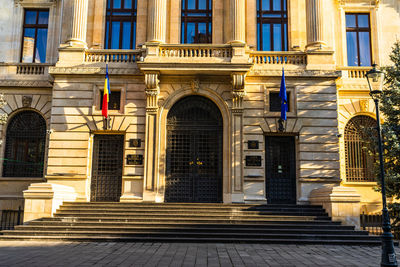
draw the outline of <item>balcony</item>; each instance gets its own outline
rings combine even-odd
[[[52,87],[52,79],[49,73],[49,67],[54,64],[40,63],[0,63],[0,86],[8,86],[31,87]]]
[[[299,52],[287,51],[283,52],[267,51],[251,51],[249,56],[256,69],[257,68],[269,68],[276,69],[274,68],[280,69],[283,67],[292,69],[301,68],[305,68],[307,64],[307,54],[303,52]]]
[[[338,67],[337,69],[341,71],[342,71],[342,76],[343,78],[352,79],[365,79],[365,74],[373,67]]]

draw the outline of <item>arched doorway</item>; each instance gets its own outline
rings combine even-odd
[[[8,125],[6,135],[6,143],[3,167],[3,177],[43,177],[44,158],[46,134],[46,122],[42,116],[36,112],[32,111],[23,111],[12,117]]]
[[[374,149],[374,144],[369,143],[367,133],[368,129],[375,128],[377,124],[376,120],[366,115],[358,115],[360,116],[353,117],[346,125],[344,133],[346,166],[346,182],[371,182],[375,181],[374,165],[375,157],[371,153]]]
[[[167,144],[166,167],[166,179],[165,202],[222,202],[222,148],[223,120],[219,109],[213,102],[206,98],[199,96],[189,96],[180,100],[172,107],[167,116]]]

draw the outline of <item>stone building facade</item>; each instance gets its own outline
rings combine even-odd
[[[356,151],[349,140],[350,122],[356,125],[374,118],[374,108],[364,76],[374,61],[381,66],[390,64],[388,54],[400,31],[400,2],[395,0],[222,0],[6,0],[1,7],[0,56],[0,90],[6,102],[1,112],[8,115],[8,121],[0,126],[2,159],[0,185],[0,209],[15,209],[24,205],[25,220],[51,215],[63,201],[182,202],[263,203],[323,204],[333,218],[356,224],[360,211],[377,212],[380,204],[379,194],[373,191],[374,181],[366,177],[367,158],[352,163],[351,156],[362,158],[363,150]],[[289,103],[288,119],[280,126],[279,91],[284,67]],[[112,97],[108,122],[101,116],[101,102],[107,63]],[[26,136],[18,136],[17,132],[24,132]]]

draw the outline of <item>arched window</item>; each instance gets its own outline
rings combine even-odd
[[[346,125],[344,134],[346,161],[346,182],[371,182],[375,181],[374,167],[375,157],[370,152],[373,148],[371,150],[371,144],[366,141],[366,129],[376,127],[376,120],[368,116],[362,115],[352,118]]]
[[[7,128],[5,153],[3,167],[3,177],[42,177],[43,175],[44,156],[46,133],[46,122],[41,115],[33,111],[24,111],[12,117]]]

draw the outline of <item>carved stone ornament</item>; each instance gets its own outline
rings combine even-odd
[[[240,73],[233,73],[231,74],[232,80],[232,84],[233,90],[244,90],[245,84],[245,79],[246,73],[242,73],[242,72]]]
[[[157,73],[146,73],[145,76],[145,81],[146,89],[149,90],[158,90],[159,86],[159,80],[158,78],[159,74]]]
[[[381,1],[382,0],[336,0],[339,5],[342,6],[346,5],[347,4],[364,4],[372,6],[376,6],[374,7],[378,8]]]
[[[22,100],[23,107],[30,107],[32,102],[32,96],[24,96],[23,95]]]
[[[200,81],[197,77],[196,79],[193,79],[190,84],[191,85],[191,89],[193,93],[197,93],[199,91],[200,87]]]
[[[146,90],[145,92],[147,96],[157,96],[159,94],[159,90],[157,89],[153,89],[149,90]]]
[[[367,112],[369,108],[369,101],[365,99],[359,101],[360,107],[361,112]]]
[[[235,90],[231,93],[236,97],[244,98],[242,97],[246,96],[246,91],[242,90]]]

